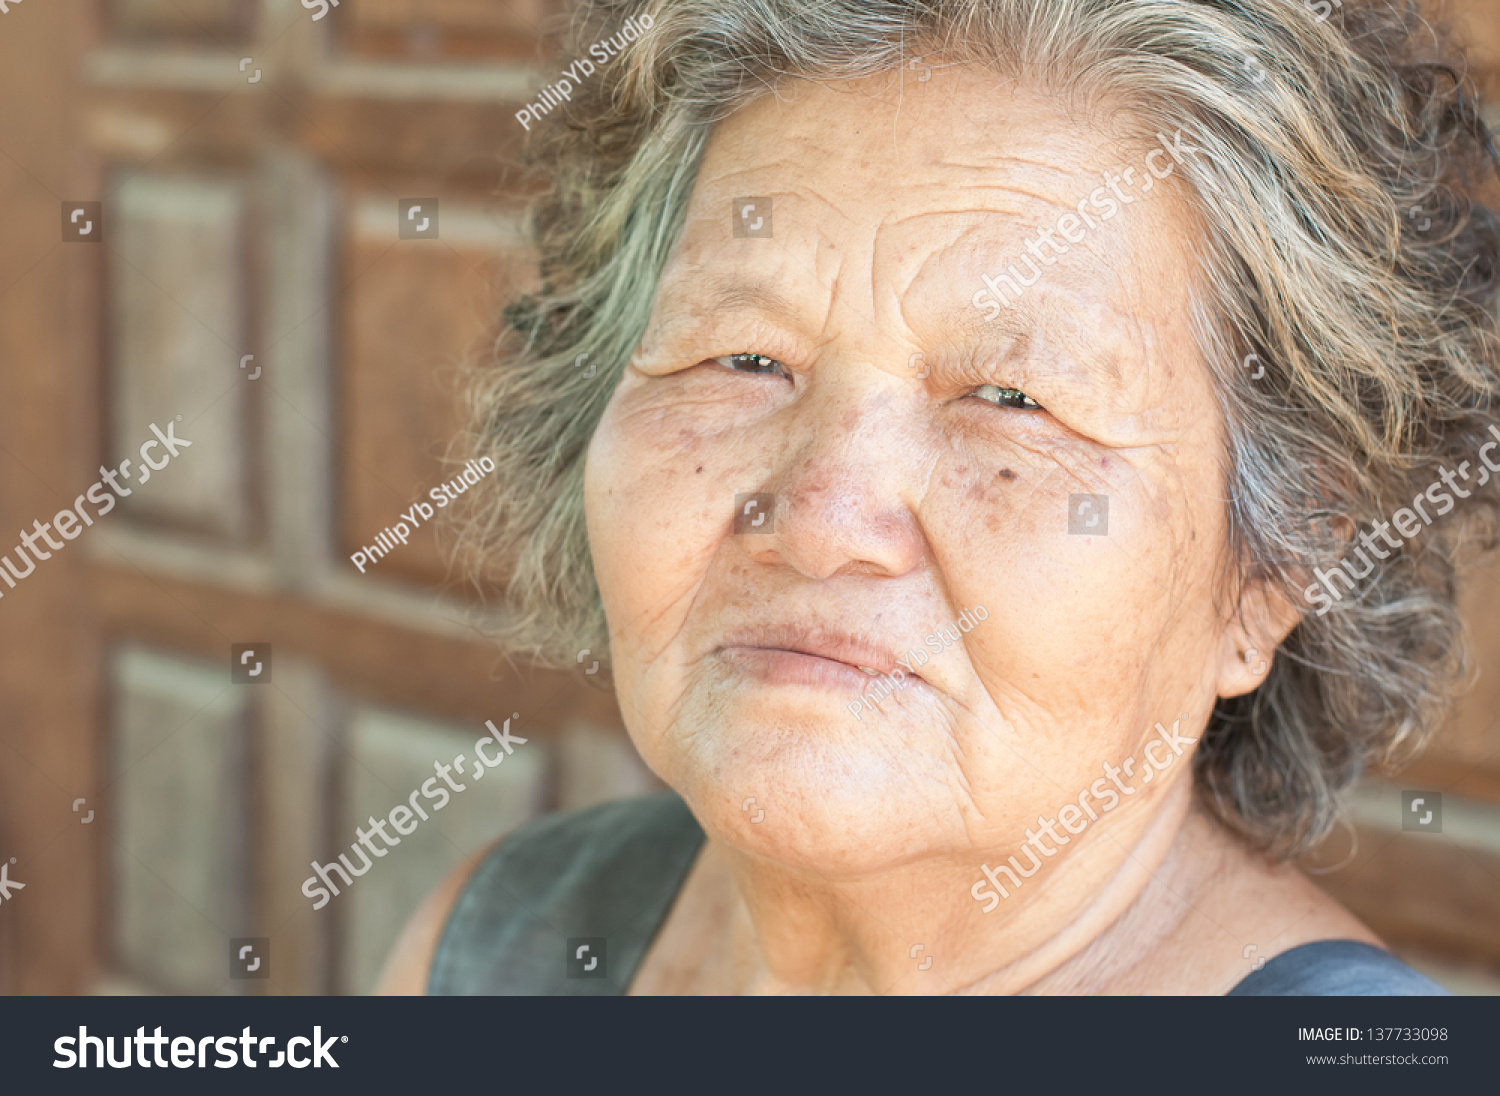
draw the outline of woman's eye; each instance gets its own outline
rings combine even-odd
[[[1003,407],[1022,410],[1041,410],[1041,406],[1018,389],[989,385],[981,385],[973,391],[971,395]]]
[[[786,367],[778,360],[756,353],[738,353],[730,355],[717,357],[712,360],[734,371],[753,373],[776,374],[786,375]]]

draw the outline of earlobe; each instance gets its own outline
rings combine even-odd
[[[1232,628],[1225,633],[1216,693],[1220,698],[1228,699],[1252,692],[1267,680],[1276,649],[1246,644],[1242,629]]]
[[[1262,652],[1257,647],[1250,647],[1238,652],[1237,661],[1228,675],[1222,673],[1218,695],[1224,699],[1245,694],[1254,690],[1266,679],[1274,651]]]
[[[1302,613],[1279,589],[1268,587],[1264,581],[1258,580],[1246,586],[1241,596],[1238,612],[1226,625],[1222,640],[1220,668],[1217,695],[1226,699],[1252,692],[1267,679],[1277,648],[1301,619]]]

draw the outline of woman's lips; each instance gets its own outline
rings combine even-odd
[[[843,661],[800,651],[777,648],[733,646],[721,648],[720,653],[733,665],[749,676],[767,684],[782,685],[800,685],[831,689],[843,692],[865,692],[880,678]]]
[[[860,635],[798,622],[784,622],[777,624],[759,624],[728,630],[715,649],[745,675],[769,684],[810,686],[848,692],[867,693],[876,682],[893,680],[892,675],[918,676],[899,666],[892,649]]]

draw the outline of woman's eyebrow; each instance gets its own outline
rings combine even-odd
[[[1123,377],[1116,354],[1111,352],[1118,334],[1112,316],[1100,316],[1098,322],[1084,337],[1077,322],[1059,324],[1057,315],[1036,314],[1008,308],[988,323],[965,316],[958,323],[957,345],[976,360],[1023,360],[1038,371],[1080,379],[1101,378],[1116,384],[1122,383]]]
[[[787,321],[796,315],[796,305],[772,283],[757,279],[746,279],[735,274],[707,274],[699,284],[699,290],[708,300],[709,306],[717,312],[759,312],[773,319]]]
[[[986,324],[971,309],[961,309],[948,316],[948,327],[952,334],[952,347],[972,362],[1012,357],[1026,352],[1036,327],[1036,317],[1014,310],[1005,310]]]
[[[659,293],[648,330],[648,341],[659,352],[681,352],[726,326],[743,327],[747,321],[801,332],[806,326],[806,317],[776,285],[761,278],[748,278],[738,275],[689,269],[676,272]]]
[[[1033,342],[1031,329],[1018,326],[1013,329],[990,330],[979,336],[970,336],[964,339],[962,344],[977,360],[990,359],[1007,359],[1025,355]]]
[[[693,271],[686,271],[674,277],[665,295],[667,304],[696,312],[707,309],[712,313],[731,311],[753,311],[784,322],[791,322],[799,312],[791,299],[776,284],[760,278],[747,278],[742,275]]]

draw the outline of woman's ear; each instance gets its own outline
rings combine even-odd
[[[1302,610],[1288,598],[1279,586],[1263,577],[1248,581],[1242,589],[1237,608],[1226,623],[1221,641],[1217,696],[1226,699],[1250,693],[1266,679],[1277,648],[1301,619]]]

